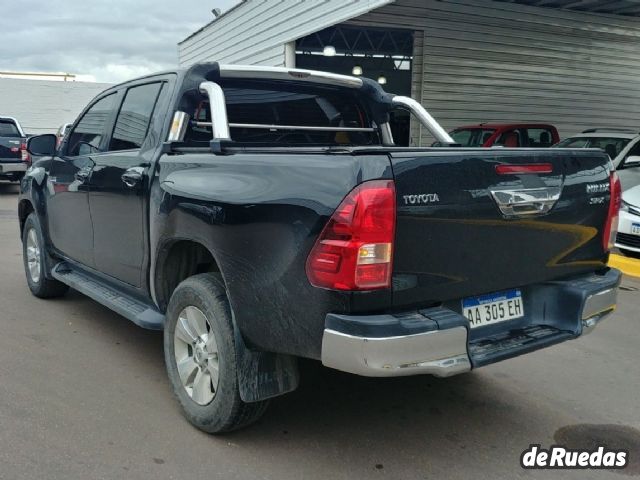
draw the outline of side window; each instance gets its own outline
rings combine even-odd
[[[547,129],[537,129],[529,128],[528,131],[529,147],[539,147],[543,148],[550,147],[553,142],[553,135],[551,130]]]
[[[146,137],[152,115],[158,96],[163,84],[158,82],[134,87],[128,89],[117,118],[108,150],[112,151],[136,149],[141,147]]]
[[[625,158],[624,157],[623,167],[635,168],[639,166],[640,166],[640,163],[633,162],[629,162],[627,166],[627,159],[632,156],[636,157],[640,156],[640,140],[638,140],[630,149],[627,154]]]
[[[92,105],[79,122],[69,137],[67,155],[72,156],[85,155],[98,152],[102,140],[106,134],[107,122],[112,111],[115,106],[116,94],[114,93],[102,98]]]
[[[507,148],[512,148],[519,147],[523,146],[521,131],[519,130],[508,130],[501,134],[500,138],[497,140],[496,145],[501,145]]]

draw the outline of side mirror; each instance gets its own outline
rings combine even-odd
[[[628,156],[624,163],[624,167],[627,168],[636,167],[640,166],[640,156]]]
[[[50,156],[55,155],[57,148],[57,137],[53,134],[44,134],[31,137],[27,141],[27,150],[31,155],[42,156]]]

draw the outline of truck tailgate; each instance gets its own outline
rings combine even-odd
[[[586,150],[519,150],[495,149],[473,150],[426,150],[390,152],[390,156],[396,185],[398,211],[394,257],[393,306],[416,306],[509,289],[605,268],[607,257],[601,239],[609,202],[609,160],[602,152]],[[541,173],[513,173],[511,166],[545,171]],[[512,209],[508,204],[514,200],[521,203]]]
[[[20,146],[21,148],[22,139],[18,137],[17,138],[11,137],[0,137],[0,161],[21,161],[21,153]]]

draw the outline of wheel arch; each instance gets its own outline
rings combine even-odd
[[[183,237],[165,239],[156,256],[155,268],[152,281],[156,302],[161,311],[165,311],[173,292],[179,283],[194,275],[201,273],[222,273],[215,255],[212,250],[201,241]]]
[[[31,213],[35,212],[34,205],[30,199],[20,199],[18,206],[18,213],[20,237],[22,237],[24,231],[24,227],[26,220]]]

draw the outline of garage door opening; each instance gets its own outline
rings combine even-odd
[[[364,28],[353,26],[338,25],[320,31],[296,40],[296,67],[300,68],[318,70],[341,74],[367,77],[380,83],[386,91],[400,95],[411,96],[411,76],[413,56],[413,31],[403,30]],[[410,138],[410,123],[409,114],[402,110],[394,111],[390,122],[395,144],[408,147]]]

